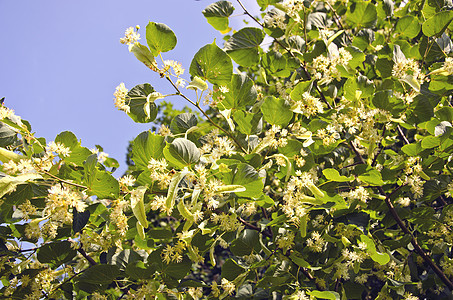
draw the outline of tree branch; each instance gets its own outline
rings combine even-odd
[[[261,231],[258,227],[254,225],[249,223],[243,219],[239,217],[236,218],[244,225],[248,228],[254,230],[258,231],[259,232],[263,235],[267,237],[272,238],[272,235],[269,233],[265,231]]]
[[[92,257],[89,256],[82,247],[82,244],[77,250],[84,258],[88,260],[88,261],[91,266],[96,265],[97,265],[97,264]]]
[[[322,101],[327,105],[329,109],[332,109],[332,107],[325,97],[323,93],[317,84],[316,81],[313,81],[313,85],[316,89],[320,95]],[[247,15],[253,19],[259,25],[264,28],[264,24],[262,23],[249,13],[242,3],[241,0],[237,0],[237,1]],[[275,39],[274,39],[282,48],[286,50],[291,57],[296,58],[298,58],[284,45],[279,40]],[[301,62],[300,65],[305,74],[308,78],[310,80],[311,80],[311,76],[307,69],[305,65]]]
[[[426,262],[442,281],[449,289],[451,291],[453,291],[453,284],[441,269],[435,264],[431,258],[420,246],[417,241],[415,237],[405,224],[398,214],[390,199],[393,194],[403,186],[400,186],[388,195],[380,185],[378,189],[381,194],[385,196],[385,202],[392,216],[397,223],[401,230],[406,234],[410,235],[412,244],[416,253],[422,257],[425,262]],[[354,146],[352,142],[350,142],[351,147],[356,154],[359,160],[365,163],[363,158]]]

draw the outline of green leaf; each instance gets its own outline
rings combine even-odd
[[[373,240],[368,237],[369,236],[364,235],[360,235],[360,238],[362,242],[366,244],[367,248],[367,252],[369,253],[372,260],[380,264],[380,265],[384,265],[388,263],[390,260],[390,256],[386,253],[381,253],[377,252],[376,247]]]
[[[70,241],[58,241],[50,243],[44,245],[39,248],[37,254],[37,258],[39,262],[51,265],[52,268],[56,268],[61,265],[70,261],[76,256],[77,252],[76,250],[72,249]]]
[[[268,72],[272,75],[278,77],[287,77],[290,75],[291,71],[287,66],[287,60],[281,53],[273,51],[269,51],[262,56],[262,60],[261,63],[262,65],[266,70]]]
[[[221,31],[225,31],[229,29],[229,21],[228,17],[232,14],[235,8],[229,1],[218,1],[211,4],[205,8],[202,12],[206,18],[209,24],[210,24],[217,30]]]
[[[144,196],[147,189],[147,187],[143,186],[138,186],[134,191],[134,197],[131,196],[131,207],[134,215],[140,223],[144,228],[148,228],[148,222],[146,217],[146,213],[144,203]]]
[[[429,37],[436,35],[436,36],[440,36],[447,28],[452,21],[453,19],[453,11],[449,10],[450,11],[443,11],[436,14],[425,21],[422,26],[422,30],[425,35]]]
[[[73,219],[72,228],[74,233],[80,232],[85,226],[88,222],[90,215],[90,211],[88,210],[83,211],[85,212],[78,212],[74,207],[73,212]]]
[[[421,147],[425,149],[429,149],[434,148],[439,146],[441,141],[439,137],[431,136],[427,136],[423,138],[421,142]]]
[[[319,291],[316,290],[312,291],[307,291],[307,294],[311,296],[313,296],[320,299],[339,300],[341,299],[340,294],[336,292],[328,291]]]
[[[120,275],[120,269],[115,265],[101,264],[92,266],[85,271],[78,277],[79,281],[94,284],[110,284],[114,279]]]
[[[300,267],[305,268],[311,268],[310,264],[305,260],[301,257],[297,256],[294,252],[290,254],[290,258],[294,263]]]
[[[352,176],[347,177],[345,176],[341,176],[337,170],[335,169],[324,169],[322,172],[327,179],[332,181],[339,182],[349,182],[354,180],[354,177]]]
[[[25,183],[34,181],[36,179],[40,179],[43,177],[42,176],[36,173],[27,173],[22,175],[12,176],[7,175],[5,176],[0,178],[0,198],[7,194],[8,194],[16,190],[17,186],[21,184],[25,184]]]
[[[238,124],[238,129],[243,133],[247,135],[255,134],[256,133],[260,131],[261,131],[262,125],[263,124],[259,122],[262,120],[262,114],[260,113],[251,113],[241,110],[239,110],[234,112],[233,117],[234,121]]]
[[[166,264],[164,263],[162,270],[162,274],[168,276],[169,276],[177,280],[184,278],[191,269],[192,265],[192,261],[186,256],[185,255],[181,263],[174,263]]]
[[[176,35],[174,33],[167,25],[160,23],[149,22],[146,28],[146,39],[150,50],[154,57],[156,57],[162,52],[166,52],[171,50],[175,48],[177,41]]]
[[[395,97],[393,97],[393,91],[391,90],[383,90],[381,91],[377,91],[373,96],[372,102],[375,107],[378,108],[391,112],[395,117],[405,109],[405,105],[402,100],[398,99]]]
[[[165,146],[165,140],[163,136],[157,135],[149,131],[145,131],[140,134],[133,140],[132,145],[132,159],[137,166],[142,169],[147,169],[147,167],[151,158],[158,160],[163,157],[163,150]]]
[[[17,139],[17,131],[12,127],[0,121],[0,147],[5,147],[10,145],[14,143]]]
[[[299,101],[303,99],[303,94],[306,92],[310,92],[311,89],[313,85],[313,82],[311,81],[302,81],[297,84],[291,92],[290,95],[291,99],[295,101]]]
[[[92,153],[87,159],[84,164],[84,174],[83,183],[88,187],[88,191],[89,195],[96,195],[100,199],[117,199],[119,195],[119,184],[117,180],[110,174],[108,172],[99,170],[97,166],[97,155]]]
[[[359,176],[358,175],[358,179],[370,185],[379,186],[385,185],[384,184],[381,174],[380,172],[374,169],[373,169]]]
[[[155,69],[157,65],[156,63],[153,55],[147,47],[139,43],[136,43],[130,47],[130,51],[135,55],[138,60],[145,64],[148,68],[153,69]]]
[[[281,1],[279,0],[257,0],[258,5],[261,7],[261,10],[265,10],[266,9],[268,5],[272,5],[277,3]]]
[[[146,267],[146,265],[141,261],[134,261],[136,262],[128,263],[126,266],[125,273],[132,279],[150,279],[151,277],[155,272],[155,270]]]
[[[112,257],[108,260],[109,264],[115,265],[121,270],[125,270],[129,264],[134,264],[139,261],[143,261],[145,257],[143,256],[147,255],[143,253],[141,254],[133,250],[129,249],[125,249],[111,256]]]
[[[241,197],[252,197],[256,198],[260,196],[264,187],[263,181],[256,170],[251,166],[244,163],[229,166],[232,172],[224,173],[222,179],[224,184],[231,185],[240,185],[245,187],[246,191],[235,193]]]
[[[89,149],[80,146],[80,142],[77,138],[72,132],[68,131],[64,131],[57,135],[55,139],[55,143],[60,143],[69,148],[70,150],[69,156],[63,158],[64,161],[75,164],[81,166],[88,156],[93,154]]]
[[[192,113],[183,113],[178,115],[171,121],[170,128],[172,132],[172,133],[177,134],[184,133],[191,128],[197,126],[198,122],[196,115]]]
[[[178,193],[179,185],[180,183],[189,172],[184,171],[174,174],[169,186],[167,194],[166,203],[166,208],[167,214],[170,214],[173,209],[175,205],[176,199]]]
[[[424,150],[421,146],[420,143],[415,143],[417,144],[411,143],[413,144],[408,144],[403,146],[401,149],[402,152],[409,156],[417,156],[420,152]]]
[[[227,86],[229,90],[227,93],[223,94],[224,98],[218,105],[221,110],[230,109],[244,109],[248,106],[252,105],[256,102],[257,96],[257,92],[253,82],[247,75],[243,74],[233,74],[231,81]],[[220,90],[213,95],[218,97],[222,95]]]
[[[346,13],[346,21],[354,26],[359,27],[371,27],[375,25],[377,21],[377,13],[376,6],[371,2],[365,2],[354,2],[348,7],[348,11]]]
[[[421,27],[420,23],[419,23],[418,19],[412,16],[408,15],[403,17],[399,19],[395,29],[395,33],[399,33],[402,36],[406,37],[410,39],[414,38],[419,34]]]
[[[214,84],[221,85],[228,85],[231,80],[233,69],[231,58],[213,42],[212,44],[209,44],[201,48],[195,55],[191,63],[189,71],[192,76],[197,76]]]
[[[263,114],[264,119],[268,122],[273,125],[278,125],[283,127],[287,125],[293,117],[293,113],[290,109],[290,106],[284,99],[276,98],[272,96],[267,96],[264,101],[260,108]]]
[[[127,94],[129,102],[130,112],[128,114],[135,122],[140,123],[147,123],[152,122],[156,118],[158,110],[156,105],[153,101],[149,101],[148,98],[149,95],[154,92],[154,88],[150,84],[146,83],[144,84],[140,84],[131,89]]]
[[[228,280],[232,281],[245,272],[246,269],[240,266],[233,260],[229,258],[225,262],[222,266],[222,270],[221,272],[222,278],[226,278]]]
[[[178,168],[183,168],[191,165],[198,162],[200,158],[201,154],[199,150],[195,144],[191,141],[187,139],[183,138],[177,138],[171,143],[166,145],[163,151],[165,157],[170,164]]]
[[[244,229],[240,234],[238,238],[233,241],[230,247],[230,250],[234,255],[239,256],[250,255],[257,245],[259,245],[259,234],[257,231],[249,229]]]
[[[264,38],[263,30],[257,28],[251,27],[246,27],[233,34],[227,41],[225,45],[224,49],[233,60],[240,65],[245,67],[249,67],[258,64],[260,59],[259,54],[259,46],[262,42]]]
[[[209,87],[206,81],[197,76],[195,76],[186,88],[189,89],[196,90],[200,89],[198,90],[204,91],[208,89]]]

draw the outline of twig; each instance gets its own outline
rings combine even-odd
[[[314,281],[314,282],[316,286],[319,291],[323,291],[325,289],[319,285],[316,281],[316,280],[313,276],[313,275],[309,273],[307,269],[305,268],[300,267],[301,272],[303,273],[305,277],[307,277],[310,281]]]
[[[335,21],[336,22],[338,27],[342,30],[345,30],[343,24],[341,23],[341,19],[336,12],[329,2],[326,1],[325,3],[329,6],[330,10],[333,12],[333,16]],[[351,43],[353,42],[349,35],[345,32],[346,36]]]
[[[243,219],[239,217],[237,219],[243,224],[250,229],[255,230],[259,232],[263,235],[267,237],[272,238],[272,235],[265,231],[261,231],[258,227],[254,225],[249,223]]]
[[[371,164],[371,166],[374,166],[376,162],[378,157],[381,153],[383,149],[382,144],[382,140],[379,143],[378,147],[379,147],[378,153],[375,155]],[[382,139],[383,139],[385,135],[386,129],[386,128],[385,124],[383,130],[382,135]]]
[[[194,106],[206,117],[209,122],[229,136],[235,143],[242,151],[242,152],[247,153],[247,152],[240,144],[232,134],[222,127],[213,121],[199,105],[199,104],[194,102],[184,95],[168,76],[166,78],[176,90],[178,95],[185,99],[186,100]]]
[[[315,88],[318,92],[320,95],[322,101],[327,105],[329,109],[332,109],[332,107],[325,97],[323,93],[314,80],[313,84]],[[251,17],[254,21],[264,28],[264,24],[263,24],[248,12],[248,11],[244,6],[241,1],[242,0],[237,0],[237,1],[247,15]],[[286,50],[291,57],[296,58],[297,58],[283,43],[276,39],[275,40],[282,48]],[[301,61],[300,65],[305,74],[309,80],[311,79],[311,75],[310,74],[306,68],[306,67]]]
[[[89,256],[82,247],[82,244],[77,250],[84,258],[88,260],[88,261],[91,266],[96,265],[97,265],[97,264],[92,257]]]
[[[71,182],[60,178],[46,171],[42,170],[39,171],[59,181],[67,184],[70,185],[84,189],[88,189],[88,187]]]
[[[410,144],[410,143],[404,134],[400,126],[401,125],[397,125],[397,129],[399,134],[401,135],[403,139],[406,144]]]
[[[336,281],[334,289],[335,292],[338,292],[340,287],[341,280],[339,277]]]
[[[381,194],[385,196],[385,202],[392,216],[397,223],[401,230],[406,234],[410,235],[411,239],[411,244],[413,245],[414,249],[432,269],[442,281],[449,289],[451,291],[453,291],[453,284],[441,269],[436,265],[428,254],[421,248],[416,239],[412,233],[407,227],[398,214],[390,199],[393,194],[403,186],[398,187],[388,195],[380,185],[378,189]],[[359,160],[365,163],[363,158],[351,142],[351,146],[353,150],[356,154]]]
[[[348,144],[351,148],[361,163],[362,164],[366,164],[366,163],[361,154],[360,154],[355,146],[351,140]]]
[[[440,195],[439,200],[440,198],[440,202],[444,205],[442,206],[447,206],[448,204],[443,196],[444,195]]]

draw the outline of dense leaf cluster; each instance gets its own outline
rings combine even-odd
[[[130,167],[122,179],[111,176],[118,163],[99,148],[89,150],[70,132],[61,132],[52,143],[36,137],[28,123],[2,104],[0,130],[0,261],[1,295],[13,299],[87,299],[202,299],[448,299],[453,291],[453,177],[452,97],[453,93],[452,2],[447,0],[372,1],[350,0],[257,0],[262,14],[253,17],[240,0],[236,2],[249,19],[248,27],[233,31],[228,25],[235,8],[229,1],[217,1],[202,11],[208,22],[225,36],[223,46],[216,42],[204,46],[196,53],[188,70],[191,80],[184,80],[182,65],[162,58],[177,45],[177,37],[167,25],[151,22],[146,26],[146,45],[140,44],[138,29],[129,28],[121,42],[157,76],[174,88],[173,95],[162,95],[147,82],[128,90],[122,83],[115,92],[115,105],[138,123],[159,122],[162,127],[141,133],[131,143],[128,155]],[[159,99],[172,96],[184,98],[200,113],[177,113],[165,101],[163,115],[158,114]]]

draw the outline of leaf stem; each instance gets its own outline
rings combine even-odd
[[[46,171],[42,170],[39,171],[53,178],[54,179],[63,183],[84,189],[88,189],[88,187],[71,182],[60,178]]]

